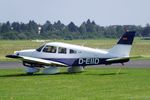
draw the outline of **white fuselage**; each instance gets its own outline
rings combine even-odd
[[[40,58],[111,58],[116,57],[119,55],[114,55],[112,52],[112,54],[105,50],[97,49],[95,49],[87,47],[75,45],[63,43],[55,42],[46,44],[45,45],[41,50],[42,51],[37,51],[36,49],[32,49],[26,50],[16,51],[15,54],[19,54],[21,56],[26,56]],[[53,53],[43,52],[43,50],[45,46],[55,46],[57,49],[55,53]],[[66,48],[66,52],[65,54],[61,53],[58,52],[58,48],[61,47]],[[77,53],[70,54],[69,52],[70,48],[71,50],[75,50],[76,52]]]
[[[56,42],[51,42],[53,43],[48,43],[44,45],[38,49],[32,49],[17,51],[16,50],[15,55],[24,56],[30,57],[43,59],[48,60],[50,60],[58,62],[65,64],[69,66],[85,66],[90,65],[107,64],[112,64],[105,61],[111,58],[116,58],[121,56],[123,56],[119,54],[115,54],[113,48],[111,52],[109,52],[109,50],[94,49],[92,48],[81,46],[69,44]],[[56,50],[50,50],[48,49],[53,49],[52,48]]]

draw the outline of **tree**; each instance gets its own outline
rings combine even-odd
[[[28,31],[28,27],[27,24],[21,23],[20,24],[20,32],[27,32]]]
[[[148,23],[145,28],[143,30],[141,35],[144,37],[150,37],[150,25]]]
[[[81,34],[82,32],[82,34],[87,32],[86,27],[86,23],[84,22],[80,25],[79,30]]]
[[[2,24],[1,31],[2,33],[9,32],[11,30],[11,26],[9,21],[7,21],[7,22]]]
[[[50,21],[46,21],[46,22],[41,28],[41,33],[48,34],[46,33],[53,30],[53,26]]]
[[[56,23],[55,21],[53,25],[55,31],[62,31],[65,27],[64,23],[63,25],[59,19]]]
[[[143,36],[145,37],[150,36],[150,26],[148,23],[145,27],[133,25],[113,25],[105,27],[103,26],[98,25],[94,22],[89,19],[87,21],[82,23],[79,27],[77,26],[72,22],[71,22],[67,25],[65,25],[59,20],[53,24],[52,25],[50,21],[46,21],[45,24],[41,25],[37,24],[35,21],[31,20],[27,23],[18,22],[14,22],[10,23],[9,21],[5,23],[0,23],[0,39],[39,39],[37,38],[52,39],[92,39],[105,37],[112,38],[117,38],[121,36],[126,30],[136,31],[136,36]],[[38,34],[39,28],[40,26],[41,28],[41,34]]]
[[[30,20],[28,24],[27,25],[28,32],[34,33],[38,33],[38,24],[35,22]]]
[[[13,22],[11,26],[14,31],[20,32],[21,31],[20,28],[20,24],[17,22]]]
[[[69,22],[71,23],[68,25],[68,30],[71,32],[78,32],[78,28],[73,22]]]
[[[85,25],[86,25],[86,28],[87,32],[96,32],[96,25],[94,21],[91,22],[90,19],[88,19]]]

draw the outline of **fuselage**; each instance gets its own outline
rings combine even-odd
[[[108,50],[104,50],[91,48],[82,46],[74,45],[65,43],[55,42],[51,42],[53,43],[48,43],[44,45],[37,49],[33,49],[17,51],[16,50],[15,55],[24,56],[32,57],[36,58],[40,58],[42,59],[54,61],[58,62],[63,63],[69,66],[85,66],[90,65],[107,64],[111,64],[111,62],[108,63],[106,60],[111,58],[115,58],[120,56],[113,53],[108,52]],[[113,62],[116,63],[120,63],[128,61],[126,59],[125,61],[117,62]]]

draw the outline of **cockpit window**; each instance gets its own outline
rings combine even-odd
[[[43,44],[42,46],[35,50],[38,51],[40,52],[44,46]]]
[[[62,47],[59,47],[58,49],[58,53],[66,54],[67,53],[67,49]]]
[[[56,53],[57,47],[53,46],[49,46],[47,45],[43,50],[43,52],[52,53]]]
[[[70,49],[69,53],[72,54],[76,54],[77,52],[77,51]]]

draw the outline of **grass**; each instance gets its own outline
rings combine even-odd
[[[150,68],[126,68],[122,70],[120,74],[115,73],[119,70],[116,68],[88,68],[84,73],[70,74],[65,73],[65,69],[63,67],[61,73],[56,75],[44,75],[40,73],[32,76],[28,76],[24,74],[23,69],[15,69],[0,69],[0,100],[43,100],[99,100],[150,100],[150,94]],[[11,54],[15,51],[18,50],[36,48],[44,43],[41,43],[29,40],[19,40],[15,41],[9,40],[0,40],[0,61],[16,61],[14,60],[5,58],[5,54]],[[66,40],[50,40],[46,42],[52,42],[56,41],[87,46],[89,47],[107,49],[112,47],[118,41],[115,39],[101,39],[97,40],[74,40],[70,41]],[[143,55],[148,56],[150,52],[150,41],[146,40],[141,40],[137,37],[134,42],[133,47],[131,52],[131,56],[138,55]]]
[[[74,74],[69,74],[65,73],[65,71],[63,68],[61,74],[51,75],[44,75],[40,74],[40,73],[33,76],[28,76],[24,74],[23,69],[0,69],[0,100],[150,100],[150,77],[150,69],[148,68],[123,68],[120,74],[116,74],[116,73],[118,69],[116,68],[87,68],[86,72]]]
[[[45,43],[41,43],[30,40],[16,40],[18,41],[14,40],[15,41],[11,40],[0,40],[0,61],[13,61],[15,60],[5,58],[5,55],[10,54],[11,54],[15,51],[25,49],[30,49],[37,48],[41,45]],[[113,47],[114,43],[115,45],[117,41],[117,39],[100,39],[96,40],[69,40],[71,41],[67,40],[49,40],[45,42],[53,42],[55,41],[60,42],[64,42],[73,44],[82,45],[94,48],[107,49]],[[146,40],[140,40],[140,38],[136,38],[134,42],[133,47],[131,52],[131,56],[141,55],[148,56],[150,55],[149,53],[150,51],[150,41]]]

